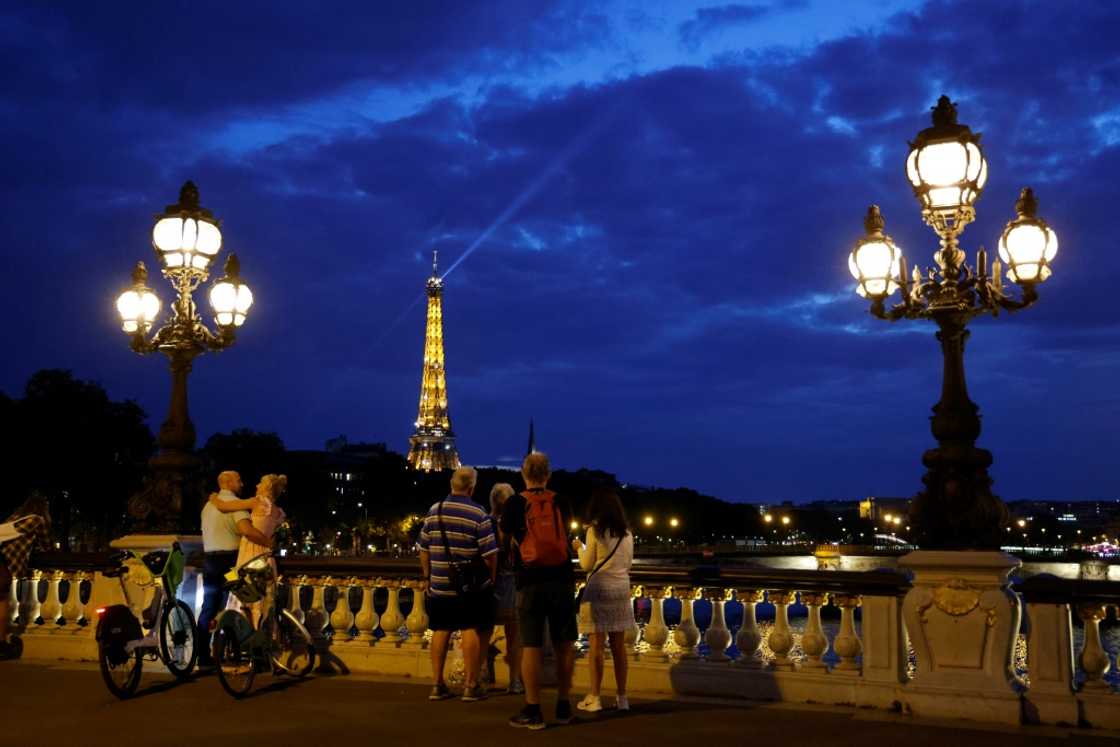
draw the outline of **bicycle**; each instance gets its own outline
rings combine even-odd
[[[128,604],[117,604],[97,609],[98,620],[95,638],[98,644],[99,665],[104,682],[112,694],[121,699],[127,699],[134,694],[139,683],[144,660],[161,661],[179,681],[191,676],[197,659],[195,618],[190,607],[175,596],[182,579],[184,563],[182,550],[176,541],[169,550],[159,550],[140,555],[130,551],[123,551],[113,556],[119,567],[103,572],[105,577],[118,577],[126,602],[129,598],[126,578],[135,572],[140,586],[159,581],[152,603],[143,611],[140,621]],[[145,636],[142,626],[150,631]],[[149,573],[152,581],[144,577]]]
[[[234,698],[242,698],[250,691],[256,674],[270,670],[273,675],[285,674],[299,678],[305,677],[315,665],[315,650],[310,633],[292,613],[275,602],[277,585],[270,553],[264,553],[250,560],[231,574],[236,577],[224,586],[244,605],[263,602],[258,625],[254,626],[250,618],[241,610],[229,609],[222,611],[213,623],[214,633],[213,653],[219,681],[224,690]]]

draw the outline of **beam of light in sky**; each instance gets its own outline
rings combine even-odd
[[[596,118],[578,134],[576,138],[555,157],[546,167],[510,204],[467,248],[448,268],[439,279],[444,280],[527,203],[537,195],[550,179],[563,169],[571,159],[578,155],[605,126],[621,106],[621,101]],[[426,298],[426,293],[420,293],[409,305],[385,330],[375,343],[379,344],[398,326],[407,318],[415,307]]]
[[[618,109],[617,105],[595,119],[564,149],[552,160],[541,174],[522,192],[513,201],[466,249],[440,277],[443,281],[486,241],[494,232],[500,228],[529,201],[536,196],[552,177],[564,168],[571,159],[584,149],[587,145],[600,131]]]

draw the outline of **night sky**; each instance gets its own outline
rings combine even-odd
[[[67,9],[38,4],[0,9],[3,276],[0,390],[17,396],[33,370],[60,366],[145,406],[155,430],[166,412],[169,377],[164,358],[130,353],[113,305],[137,259],[147,261],[165,310],[171,295],[149,243],[152,219],[190,178],[223,224],[226,249],[236,251],[257,300],[233,349],[195,361],[190,406],[200,437],[238,427],[277,432],[289,448],[317,448],[339,433],[405,450],[417,409],[425,314],[421,299],[434,248],[447,268],[477,246],[446,278],[444,313],[451,416],[465,463],[508,463],[524,453],[529,418],[556,466],[605,468],[629,483],[689,486],[727,499],[761,501],[913,494],[920,486],[922,451],[934,444],[926,419],[940,387],[940,358],[931,323],[872,320],[846,269],[868,203],[880,203],[890,233],[912,262],[931,264],[937,238],[924,224],[903,172],[907,145],[942,92],[958,101],[961,121],[981,132],[992,175],[962,242],[971,257],[981,243],[993,251],[1021,186],[1032,185],[1062,245],[1039,304],[1019,315],[977,320],[967,354],[970,390],[985,419],[980,445],[994,451],[995,491],[1004,498],[1114,498],[1120,489],[1115,453],[1120,402],[1120,329],[1116,301],[1120,141],[1120,6],[1114,2],[844,2],[797,0],[728,5],[681,1],[409,3],[76,3]]]

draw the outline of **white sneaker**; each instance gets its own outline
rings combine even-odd
[[[622,711],[629,711],[630,707],[627,696],[623,695],[618,695],[616,701],[616,706],[617,710]]]
[[[588,694],[577,705],[578,709],[589,712],[597,712],[603,710],[601,699],[601,697]]]

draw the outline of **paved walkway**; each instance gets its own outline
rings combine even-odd
[[[261,677],[253,693],[241,702],[228,698],[212,674],[177,685],[168,674],[145,674],[137,698],[118,702],[105,688],[95,666],[76,664],[42,665],[24,662],[0,662],[0,746],[57,745],[188,744],[209,747],[224,745],[367,745],[465,747],[476,745],[639,745],[653,747],[700,744],[722,747],[737,745],[856,745],[878,747],[1063,744],[1112,745],[1120,740],[1083,731],[1045,727],[993,728],[921,721],[879,711],[688,700],[658,701],[636,699],[631,714],[580,715],[576,723],[536,732],[512,729],[504,722],[521,706],[520,698],[498,694],[480,703],[426,702],[427,686],[421,683],[357,677],[316,677],[300,682]],[[545,693],[546,716],[552,713],[555,696]]]

